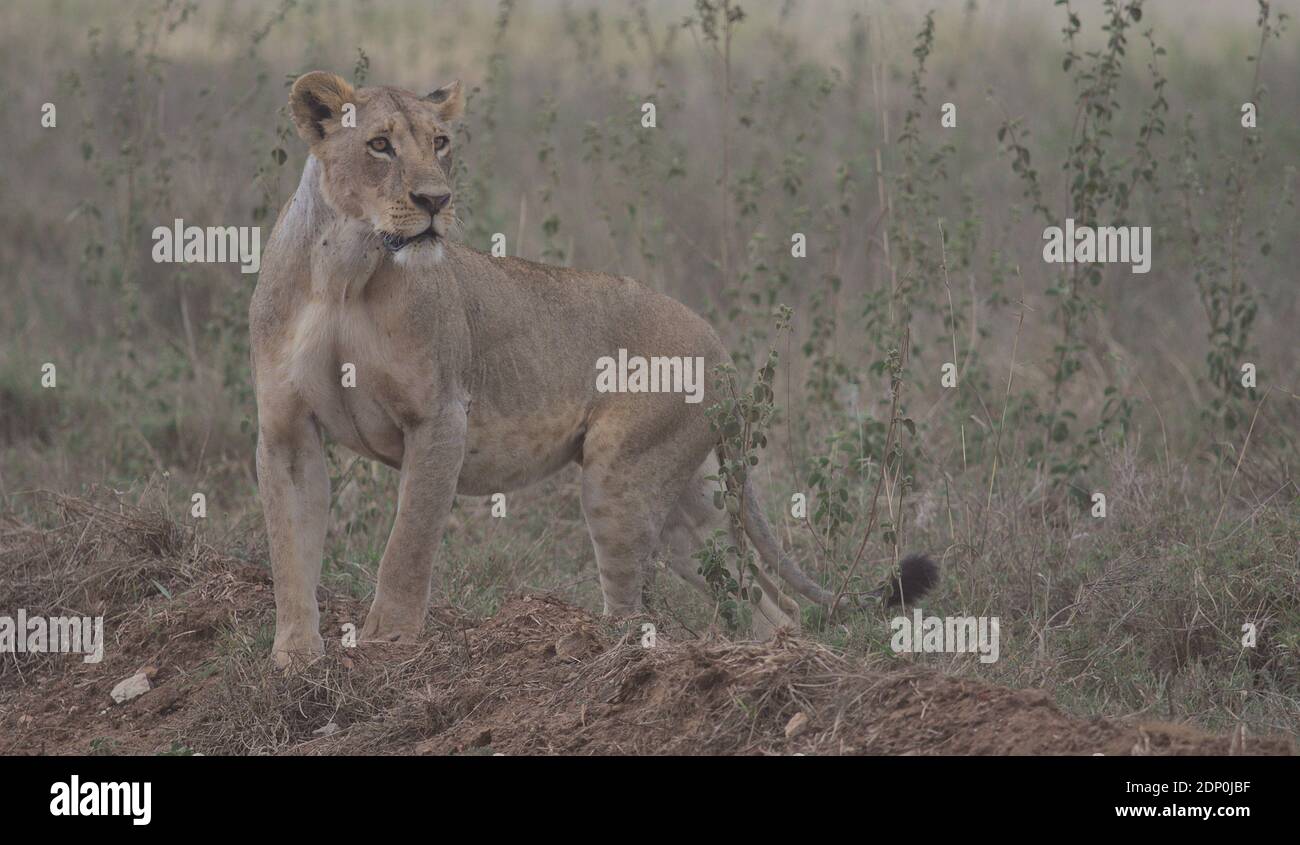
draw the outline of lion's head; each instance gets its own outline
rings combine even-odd
[[[451,187],[452,141],[449,125],[459,118],[464,104],[461,84],[458,80],[423,97],[394,87],[354,88],[337,75],[316,71],[296,79],[290,95],[290,110],[298,132],[323,167],[320,189],[329,205],[340,214],[369,222],[389,250],[396,253],[444,238],[455,219]]]

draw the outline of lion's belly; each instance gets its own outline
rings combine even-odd
[[[540,408],[531,413],[513,411],[507,416],[476,397],[470,408],[465,456],[456,492],[466,495],[484,495],[516,489],[546,477],[573,460],[580,448],[585,430],[586,410],[572,406]]]

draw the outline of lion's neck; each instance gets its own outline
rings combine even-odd
[[[325,200],[319,185],[324,166],[313,156],[309,156],[304,167],[299,184],[291,200],[285,207],[276,226],[277,239],[283,240],[289,254],[302,254],[314,239],[314,233],[336,217],[336,213]]]
[[[316,239],[315,235],[335,214],[324,200],[319,187],[319,178],[322,167],[317,159],[309,157],[302,173],[299,184],[292,197],[282,208],[264,251],[259,287],[293,288],[306,284],[310,280],[312,246]]]
[[[370,226],[337,213],[325,199],[320,185],[324,166],[312,155],[307,161],[294,196],[281,213],[268,247],[264,263],[269,259],[276,281],[309,294],[312,299],[339,302],[358,294],[364,289],[382,260],[383,252]]]

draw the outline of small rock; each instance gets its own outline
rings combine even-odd
[[[807,727],[809,723],[809,718],[804,712],[798,712],[790,719],[785,728],[785,735],[788,740],[793,739],[802,733]]]
[[[116,703],[120,704],[143,695],[151,689],[149,678],[145,672],[140,672],[132,676],[122,680],[114,687],[110,694],[112,698]]]

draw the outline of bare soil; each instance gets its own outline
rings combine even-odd
[[[292,673],[275,672],[266,657],[274,609],[271,581],[260,547],[217,550],[157,512],[87,499],[51,496],[52,523],[39,528],[13,520],[0,523],[0,613],[105,615],[105,659],[90,665],[75,655],[0,655],[0,754],[489,754],[1292,754],[1291,740],[1207,734],[1188,726],[1081,717],[1062,712],[1046,691],[1008,689],[899,662],[896,668],[871,668],[815,643],[788,637],[765,643],[665,639],[646,649],[633,634],[550,596],[520,594],[490,618],[476,621],[453,608],[433,608],[420,646],[342,646],[334,633],[364,617],[362,603],[321,590],[322,628],[328,639],[326,656]],[[152,690],[119,706],[109,695],[117,682],[143,669],[152,676]]]

